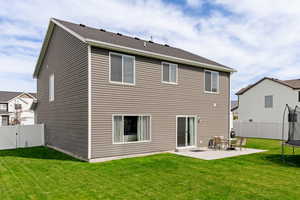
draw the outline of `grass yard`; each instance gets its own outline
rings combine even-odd
[[[53,150],[42,147],[0,151],[0,199],[78,199],[140,199],[144,200],[151,199],[232,199],[240,200],[245,199],[285,199],[300,199],[300,153],[296,153],[295,157],[291,155],[291,149],[289,149],[289,155],[285,164],[280,159],[280,141],[270,140],[252,139],[248,141],[248,147],[270,150],[262,153],[218,160],[208,161],[178,156],[171,154],[162,154],[139,158],[134,158],[91,164],[79,161]]]

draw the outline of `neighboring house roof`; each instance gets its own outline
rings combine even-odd
[[[288,87],[292,89],[300,89],[300,79],[285,80],[281,80],[273,78],[267,77],[265,77],[255,83],[248,86],[239,90],[236,94],[237,95],[241,95],[243,94],[252,88],[260,83],[265,80],[270,80],[280,84]]]
[[[25,92],[14,92],[4,91],[0,91],[0,102],[1,102],[5,103],[18,96],[22,94],[25,94],[23,93]],[[36,93],[25,93],[26,94],[28,94],[34,97],[35,99],[36,97]]]
[[[23,93],[21,92],[12,92],[4,91],[0,91],[0,102],[7,102],[12,99],[21,94]]]
[[[238,107],[238,101],[237,100],[233,100],[232,102],[231,100],[231,111],[233,111],[237,109]]]
[[[300,89],[300,79],[295,79],[291,80],[284,80],[284,82],[292,87],[294,88],[292,89]]]
[[[29,94],[35,98],[37,99],[37,93],[26,93]]]
[[[184,50],[166,45],[159,44],[152,41],[148,41],[137,38],[126,36],[119,33],[114,33],[100,29],[93,28],[80,24],[76,24],[52,18],[50,21],[49,26],[43,45],[34,73],[34,77],[37,77],[39,70],[41,64],[49,42],[55,24],[56,25],[62,28],[82,41],[93,46],[100,46],[98,47],[124,52],[166,60],[190,65],[195,66],[200,66],[205,68],[228,72],[235,72],[236,70],[195,54],[189,52]]]

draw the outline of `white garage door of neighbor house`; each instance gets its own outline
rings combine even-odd
[[[6,126],[1,126],[0,129],[0,150],[9,149],[22,148],[27,147],[40,146],[44,145],[44,125],[42,124],[37,124],[35,125],[28,125]]]

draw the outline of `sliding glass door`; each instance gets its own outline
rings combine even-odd
[[[195,146],[196,139],[196,121],[195,117],[187,116],[178,116],[177,119],[177,147],[184,147]]]

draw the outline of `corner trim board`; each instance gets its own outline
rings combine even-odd
[[[91,113],[92,109],[91,108],[91,96],[92,98],[91,91],[91,59],[91,47],[92,46],[88,45],[88,159],[91,159]]]

